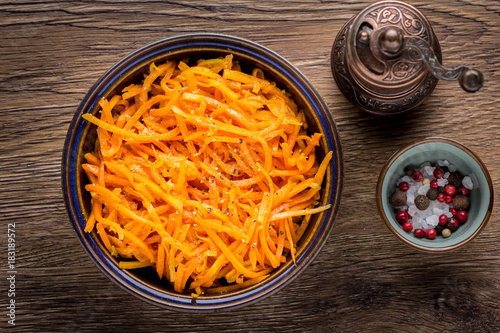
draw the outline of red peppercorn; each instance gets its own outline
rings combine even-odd
[[[456,190],[455,186],[451,185],[446,185],[445,189],[445,193],[450,196],[451,196],[455,195],[457,191]]]
[[[439,187],[437,180],[431,180],[430,183],[430,188],[436,189],[440,188]]]
[[[408,182],[401,182],[399,185],[399,189],[404,192],[408,191],[409,190],[409,186]]]
[[[456,218],[452,217],[449,222],[448,225],[451,231],[455,231],[457,228],[458,230],[458,228],[460,224]]]
[[[404,211],[406,212],[408,216],[408,220],[412,219],[412,216],[409,214],[408,209],[408,208]]]
[[[414,173],[413,171],[412,178],[415,182],[419,182],[423,180],[423,174],[419,171],[415,171]]]
[[[458,188],[458,192],[460,192],[464,195],[466,196],[467,195],[470,193],[470,190],[463,186],[462,186]]]
[[[414,232],[414,236],[418,238],[423,238],[425,235],[425,231],[422,229],[415,229]]]
[[[412,231],[413,227],[412,223],[410,222],[405,222],[403,225],[403,229],[405,232],[409,232]]]
[[[462,210],[457,212],[457,219],[460,224],[462,224],[466,222],[468,218],[468,215],[466,211]]]
[[[437,234],[437,233],[435,229],[427,229],[425,233],[426,238],[430,239],[431,240],[435,239]]]
[[[449,210],[451,214],[455,217],[457,214],[457,210],[454,208],[450,208]]]
[[[446,195],[443,193],[439,193],[437,199],[438,202],[445,202],[446,200]]]
[[[450,204],[453,202],[453,196],[449,195],[446,195],[445,199],[445,203]]]
[[[399,211],[396,216],[397,221],[402,224],[408,221],[408,213],[405,211]]]
[[[439,168],[437,168],[435,169],[433,174],[436,179],[441,179],[443,177],[444,173],[443,169]]]
[[[442,225],[446,225],[448,222],[448,217],[444,214],[443,214],[439,216],[439,224]]]

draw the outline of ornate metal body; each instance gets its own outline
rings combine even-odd
[[[333,74],[339,88],[350,101],[365,111],[379,115],[391,115],[409,111],[422,103],[435,87],[439,79],[450,80],[458,80],[465,91],[477,91],[482,86],[483,78],[480,72],[464,67],[452,70],[441,67],[441,51],[439,43],[430,24],[420,11],[408,4],[397,1],[382,1],[367,7],[346,23],[336,37],[332,50],[331,63]]]

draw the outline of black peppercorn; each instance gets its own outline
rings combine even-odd
[[[439,186],[437,190],[438,190],[438,193],[445,193],[445,186]]]
[[[455,186],[455,188],[459,188],[462,184],[463,177],[457,172],[456,171],[454,172],[450,172],[450,174],[447,180],[448,180],[448,184]]]
[[[428,197],[424,195],[418,195],[414,200],[416,208],[422,211],[426,210],[429,206],[430,205],[430,201]]]
[[[427,191],[426,196],[431,200],[436,200],[438,196],[438,190],[434,188],[431,188]]]
[[[404,169],[404,171],[405,175],[411,177],[414,171],[415,171],[415,167],[411,166],[406,166]]]
[[[391,196],[389,200],[390,204],[395,207],[399,207],[404,205],[405,203],[406,205],[407,197],[406,193],[400,190],[396,190]]]
[[[453,199],[453,209],[454,207],[457,211],[464,210],[468,210],[470,207],[470,201],[469,197],[459,194],[460,195],[456,195]]]
[[[435,228],[438,235],[441,235],[442,231],[446,228],[448,227],[445,225],[438,224]]]

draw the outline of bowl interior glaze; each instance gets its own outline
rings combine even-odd
[[[102,76],[90,90],[82,102],[69,128],[64,148],[62,168],[63,180],[63,191],[68,212],[74,228],[83,246],[99,268],[115,282],[126,290],[150,302],[180,310],[210,311],[244,305],[256,301],[277,291],[295,278],[314,258],[324,244],[333,226],[339,207],[342,188],[343,168],[341,146],[336,127],[328,108],[310,82],[293,66],[277,54],[255,43],[236,37],[212,34],[194,34],[177,36],[156,42],[136,51],[123,59]],[[327,171],[321,194],[320,205],[331,204],[332,208],[313,217],[307,230],[297,246],[296,265],[290,259],[272,273],[270,277],[255,285],[241,290],[220,295],[202,295],[195,302],[189,294],[176,293],[168,282],[159,280],[151,268],[126,271],[118,268],[116,259],[109,254],[96,235],[84,232],[86,218],[90,215],[90,196],[84,189],[87,179],[80,165],[84,162],[84,154],[94,150],[96,138],[96,127],[83,120],[80,116],[85,113],[97,114],[99,98],[109,98],[130,84],[140,82],[152,62],[159,64],[168,60],[179,60],[188,58],[192,61],[207,59],[232,54],[240,64],[243,72],[251,73],[252,68],[260,68],[270,80],[275,81],[278,87],[287,90],[305,114],[309,125],[309,131],[323,133],[323,138],[316,152],[319,159],[323,158],[328,151],[334,151],[332,161]]]
[[[380,214],[387,226],[395,236],[408,245],[424,251],[448,251],[459,247],[471,241],[485,226],[491,213],[493,205],[493,191],[491,179],[487,170],[481,160],[469,149],[456,141],[443,138],[427,138],[422,140],[418,140],[402,148],[391,157],[383,168],[377,184],[377,201]],[[457,167],[457,171],[464,176],[471,176],[474,186],[469,195],[471,202],[471,207],[468,213],[468,221],[462,225],[448,238],[438,236],[433,240],[414,237],[412,232],[408,233],[402,230],[402,225],[396,221],[395,216],[396,210],[389,204],[389,197],[396,189],[396,181],[404,175],[404,167],[409,166],[418,166],[425,162],[434,163],[438,160],[447,160]]]

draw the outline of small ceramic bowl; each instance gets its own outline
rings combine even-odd
[[[64,148],[62,164],[62,187],[69,216],[80,242],[98,267],[113,281],[131,293],[155,304],[182,310],[211,311],[245,305],[261,299],[277,291],[293,280],[310,264],[324,244],[333,226],[339,207],[343,178],[343,168],[341,147],[335,124],[325,103],[311,84],[297,69],[279,55],[262,46],[240,38],[215,34],[193,34],[173,37],[150,44],[130,54],[115,65],[100,78],[90,90],[83,100],[70,124]],[[307,231],[297,245],[296,264],[290,258],[266,279],[255,285],[236,291],[220,295],[201,295],[195,300],[188,294],[176,293],[168,282],[159,280],[151,268],[132,270],[119,269],[116,259],[109,254],[95,233],[84,233],[86,219],[90,213],[90,197],[84,188],[87,180],[81,167],[84,154],[93,150],[96,138],[96,127],[81,118],[84,113],[96,113],[98,109],[98,101],[102,98],[108,98],[132,83],[139,82],[148,68],[151,62],[161,63],[167,60],[195,59],[207,59],[232,54],[244,72],[257,67],[261,69],[269,79],[275,81],[277,85],[291,93],[295,102],[304,111],[310,130],[324,134],[317,150],[318,158],[323,158],[326,152],[334,151],[332,161],[328,168],[321,193],[320,205],[332,204],[332,208],[313,217]]]
[[[491,178],[483,162],[468,148],[453,140],[436,137],[432,137],[415,141],[403,147],[394,154],[383,167],[378,180],[376,192],[376,199],[379,212],[386,225],[395,236],[404,243],[416,249],[432,252],[442,252],[456,249],[466,244],[476,237],[486,225],[492,212],[494,195]],[[418,166],[425,162],[433,163],[438,160],[446,160],[453,164],[463,176],[470,175],[473,182],[473,189],[469,194],[471,206],[468,212],[468,220],[447,238],[438,235],[435,239],[419,238],[415,237],[413,232],[405,232],[395,218],[396,210],[389,202],[389,197],[396,189],[396,181],[404,176],[404,167],[409,166]]]

